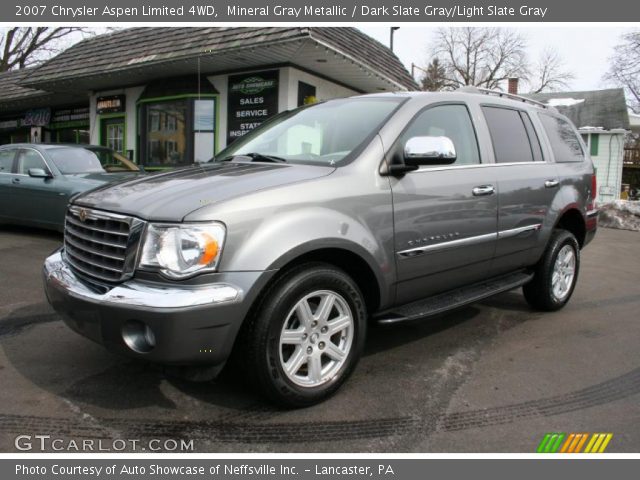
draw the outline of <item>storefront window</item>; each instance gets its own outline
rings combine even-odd
[[[146,104],[147,116],[147,157],[146,162],[150,165],[177,165],[187,163],[187,131],[186,127],[187,109],[187,100],[173,100]]]
[[[62,143],[85,144],[90,144],[90,135],[88,129],[74,128],[63,128],[58,130],[57,131],[57,142]]]
[[[111,124],[106,126],[106,146],[117,152],[123,153],[124,149],[124,124],[119,123],[117,124]]]

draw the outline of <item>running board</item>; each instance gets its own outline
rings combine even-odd
[[[382,312],[373,316],[376,323],[386,325],[429,317],[470,304],[491,296],[517,288],[529,282],[534,277],[532,273],[519,272],[499,277],[486,281],[439,294]]]

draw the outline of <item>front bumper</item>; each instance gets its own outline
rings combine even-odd
[[[61,251],[57,251],[46,259],[43,269],[44,284],[48,300],[69,327],[78,333],[110,349],[127,355],[165,364],[182,365],[219,365],[224,363],[230,353],[237,333],[256,293],[273,272],[234,272],[214,274],[214,282],[204,285],[193,286],[144,282],[133,279],[116,286],[105,292],[98,292],[77,276],[63,261]],[[149,349],[135,349],[125,340],[126,334],[132,332],[132,325],[146,325],[153,333],[153,347]]]

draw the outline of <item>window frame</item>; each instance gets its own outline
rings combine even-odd
[[[479,139],[478,129],[474,120],[474,116],[469,104],[465,101],[441,101],[431,103],[420,108],[411,118],[402,130],[397,136],[387,154],[387,159],[382,163],[395,164],[394,160],[398,155],[403,159],[404,151],[404,146],[402,142],[403,137],[420,116],[426,111],[435,108],[445,106],[463,106],[466,110],[471,124],[475,139],[475,143],[478,154],[479,163],[474,164],[454,165],[456,164],[446,165],[421,166],[417,169],[406,173],[411,174],[426,172],[431,172],[446,169],[479,168],[483,166],[494,165],[494,163],[486,162],[483,156],[481,146]]]
[[[526,109],[518,108],[513,106],[487,102],[479,103],[480,110],[486,126],[493,153],[494,165],[521,165],[546,164],[547,162],[544,152],[543,144],[540,139],[540,134],[536,129],[534,122]],[[484,114],[484,107],[497,108],[507,110],[515,111],[522,122],[526,138],[528,139],[531,156],[531,161],[516,162],[512,161],[506,162],[499,162],[497,157],[494,139],[491,130],[489,122]],[[538,142],[540,149],[541,160],[535,160],[536,156],[531,141],[530,133],[526,123],[522,117],[526,114]]]
[[[19,147],[14,160],[14,167],[15,175],[25,176],[28,177],[28,174],[20,173],[20,153],[23,151],[28,150],[36,152],[41,159],[45,165],[46,169],[45,171],[52,177],[56,176],[42,153],[38,150],[34,148],[30,147]]]

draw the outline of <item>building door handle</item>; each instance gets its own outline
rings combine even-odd
[[[545,186],[545,188],[554,188],[558,186],[559,185],[559,181],[557,180],[546,180],[544,184]]]
[[[13,178],[12,181],[13,184],[18,184],[20,183],[20,179],[18,178]]]
[[[472,194],[475,196],[481,196],[490,195],[494,193],[495,193],[495,188],[491,185],[485,185],[481,186],[478,186],[474,188],[473,187]]]

